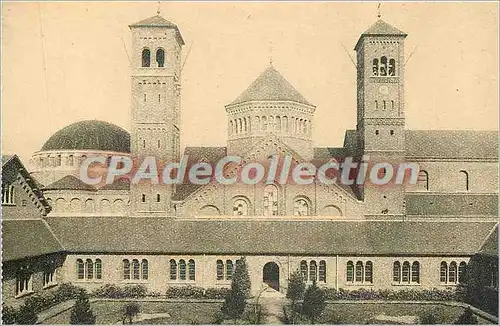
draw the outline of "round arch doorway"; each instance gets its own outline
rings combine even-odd
[[[263,283],[267,284],[270,287],[277,291],[279,291],[279,267],[276,263],[272,262],[269,262],[264,265],[263,270]]]

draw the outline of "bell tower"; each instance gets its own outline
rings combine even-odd
[[[181,49],[185,43],[177,26],[158,15],[128,26],[132,32],[131,78],[132,90],[131,123],[132,127],[131,136],[131,152],[134,159],[141,165],[145,157],[151,156],[156,158],[158,163],[173,162],[178,162],[180,157],[180,107]],[[146,180],[130,186],[130,214],[136,216],[163,216],[172,215],[171,199],[174,191],[174,185],[163,185],[160,178],[160,183],[156,184]]]
[[[368,154],[370,167],[377,163],[390,163],[394,168],[393,181],[397,172],[395,167],[404,160],[404,128],[405,124],[404,111],[404,41],[407,35],[380,19],[361,35],[355,47],[357,54],[357,130],[358,146],[362,151],[363,156]],[[402,185],[395,185],[391,182],[384,186],[373,184],[368,181],[364,184],[363,197],[365,204],[365,214],[369,218],[394,218],[404,214],[404,190]],[[382,169],[380,177],[385,173]]]

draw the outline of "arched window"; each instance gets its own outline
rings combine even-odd
[[[95,262],[95,278],[98,279],[102,279],[102,263],[101,259],[96,259]]]
[[[217,260],[216,265],[216,270],[217,280],[223,280],[224,276],[224,265],[222,260]]]
[[[255,118],[255,129],[258,130],[261,128],[261,123],[260,118],[261,117],[257,116]]]
[[[266,131],[267,129],[267,125],[268,125],[267,121],[267,117],[266,116],[262,116],[261,121],[261,129],[262,131]]]
[[[463,170],[461,170],[460,173],[460,179],[461,179],[460,183],[461,185],[459,189],[461,190],[459,191],[469,191],[469,176],[467,171]]]
[[[238,125],[239,129],[238,132],[241,133],[243,132],[243,123],[241,118],[239,118],[238,121]]]
[[[2,184],[2,204],[8,204],[12,205],[16,203],[14,201],[15,195],[14,197],[15,191],[15,189],[13,185]]]
[[[241,198],[237,198],[234,200],[233,207],[233,215],[236,216],[247,216],[248,214],[248,204],[246,200]]]
[[[380,76],[387,76],[387,57],[383,56],[382,56],[380,60],[381,65],[380,66]]]
[[[150,50],[146,48],[142,50],[142,67],[150,67]]]
[[[165,61],[165,51],[163,49],[159,48],[156,52],[156,57],[157,67],[164,67]]]
[[[247,120],[246,116],[243,120],[244,124],[244,128],[243,128],[245,133],[248,132]]]
[[[77,259],[76,263],[77,279],[84,279],[85,277],[85,268],[84,263],[82,259]]]
[[[347,282],[354,282],[354,265],[352,261],[348,261],[347,263],[346,270],[346,278]]]
[[[412,263],[411,270],[411,282],[416,283],[420,283],[420,266],[419,262],[416,261]]]
[[[278,188],[274,185],[270,184],[272,185],[267,185],[264,190],[264,198],[263,202],[264,208],[264,215],[267,216],[277,216],[278,214]]]
[[[60,154],[56,156],[56,166],[61,166],[62,164],[62,158]]]
[[[157,194],[156,199],[157,202],[160,202],[161,198],[160,194]]]
[[[132,260],[132,277],[135,281],[136,280],[140,279],[140,265],[138,260],[137,259],[133,259],[135,260]]]
[[[227,260],[226,263],[226,280],[230,280],[232,279],[233,271],[233,262],[231,260]]]
[[[319,282],[326,282],[326,262],[323,260],[322,259],[319,263]]]
[[[379,68],[379,60],[377,59],[373,59],[373,66],[372,68],[373,76],[378,76]]]
[[[93,263],[91,259],[87,259],[85,264],[86,266],[86,278],[89,279],[93,279],[93,275],[94,269]]]
[[[146,195],[144,194],[142,194],[141,199],[142,203],[145,203],[146,201]]]
[[[461,283],[466,283],[467,279],[467,266],[466,262],[462,262],[459,264],[458,271],[458,282]]]
[[[385,111],[386,109],[386,102],[387,101],[383,100],[383,108],[381,109]]]
[[[300,269],[302,277],[304,281],[307,281],[308,277],[308,265],[306,261],[304,260],[300,262]]]
[[[186,280],[186,264],[184,260],[182,259],[180,260],[179,261],[179,279],[182,280]]]
[[[275,121],[276,121],[275,125],[275,129],[278,131],[281,131],[281,118],[278,116],[277,116]]]
[[[389,62],[389,69],[388,74],[389,76],[393,76],[397,75],[395,73],[396,68],[395,59],[390,59]]]
[[[130,263],[128,259],[124,259],[123,262],[123,279],[125,280],[130,279]]]
[[[402,283],[409,283],[410,281],[410,265],[408,261],[405,261],[402,266]]]
[[[391,100],[391,110],[394,110],[394,100]]]
[[[317,281],[317,267],[316,260],[315,262],[314,260],[310,262],[309,269],[309,277],[310,281]]]
[[[379,101],[375,100],[375,110],[378,110],[378,102]]]
[[[141,263],[142,274],[142,278],[143,280],[147,280],[148,278],[148,260],[144,259],[143,259]]]
[[[417,182],[418,188],[424,190],[429,190],[428,176],[428,172],[424,170],[420,170],[418,175]]]
[[[172,280],[176,280],[177,278],[177,264],[175,260],[173,259],[171,259],[170,262],[170,279]]]
[[[398,283],[402,282],[401,281],[401,266],[399,261],[395,261],[393,265],[393,282]]]
[[[447,263],[443,261],[440,265],[440,282],[442,283],[446,283],[447,281],[448,272],[448,268]]]
[[[294,205],[294,216],[306,216],[310,215],[309,212],[309,205],[306,199],[302,198],[299,198],[295,200]]]
[[[195,267],[195,261],[192,259],[191,258],[188,262],[189,278],[189,280],[194,281],[195,279],[196,272]]]
[[[361,261],[357,261],[356,265],[355,276],[355,281],[358,282],[363,282],[363,263]]]
[[[371,261],[367,261],[365,265],[365,276],[364,281],[368,283],[372,283],[373,281],[373,265]]]
[[[284,116],[282,120],[283,120],[283,127],[282,129],[286,132],[290,131],[289,130],[288,120],[287,116]]]
[[[448,282],[451,283],[456,283],[457,281],[457,265],[454,261],[450,263],[449,267],[448,278]]]
[[[233,133],[233,122],[231,119],[229,122],[229,134],[232,135]]]

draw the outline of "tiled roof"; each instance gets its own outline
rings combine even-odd
[[[250,101],[291,101],[313,106],[272,66],[270,66],[235,100],[228,105],[233,105]]]
[[[10,219],[2,221],[2,235],[3,239],[2,248],[3,249],[2,256],[5,261],[20,259],[58,252],[63,250],[61,245],[51,231],[46,222],[42,219]]]
[[[451,194],[439,194],[417,193],[407,193],[405,197],[406,205],[406,212],[408,215],[431,216],[439,215],[456,216],[483,216],[498,217],[498,194],[467,194],[463,193]]]
[[[406,158],[440,158],[463,159],[498,159],[498,131],[478,131],[456,130],[405,130]]]
[[[172,28],[176,30],[178,36],[182,46],[183,45],[186,44],[185,43],[178,27],[178,26],[159,15],[157,15],[140,21],[136,23],[129,25],[130,28],[141,27],[159,27]]]
[[[362,35],[373,35],[377,36],[388,35],[397,35],[406,36],[407,34],[396,28],[392,26],[380,18],[379,20],[372,25],[369,29],[365,31]]]
[[[59,180],[52,183],[47,186],[43,189],[44,191],[49,190],[74,190],[93,191],[97,191],[95,190],[97,189],[90,185],[83,182],[83,181],[76,177],[71,175],[67,175]]]
[[[3,165],[10,160],[13,156],[14,155],[2,155],[2,165]]]
[[[489,256],[494,256],[498,257],[498,225],[491,233],[484,243],[480,250],[479,249],[479,254]]]
[[[107,122],[95,120],[87,120],[71,124],[63,128],[55,133],[46,141],[41,150],[43,151],[64,150],[96,150],[118,152],[126,153],[130,152],[130,134],[122,128],[116,125]]]
[[[178,254],[257,254],[344,255],[471,255],[477,252],[484,240],[495,226],[495,222],[437,222],[361,221],[274,221],[242,219],[220,220],[184,220],[150,217],[104,217],[100,218],[74,217],[49,218],[48,223],[57,237],[68,252],[91,252],[114,253],[124,252]],[[123,241],[124,233],[132,237],[133,241]]]
[[[115,179],[115,181],[113,183],[104,185],[103,187],[99,188],[99,190],[129,190],[130,188],[130,180],[126,178],[121,178],[119,179]]]

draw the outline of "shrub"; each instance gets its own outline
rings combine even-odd
[[[430,325],[439,324],[438,319],[433,313],[426,313],[419,318],[419,323],[421,324]]]
[[[75,303],[72,309],[71,308],[70,324],[82,324],[84,325],[95,324],[96,318],[90,307],[88,296],[83,289],[79,294]]]
[[[110,298],[114,299],[125,298],[142,298],[147,296],[147,288],[143,285],[127,285],[123,287],[118,286],[113,284],[106,284],[92,292],[92,296],[104,298]]]
[[[231,284],[231,288],[227,295],[226,294],[225,300],[221,308],[222,313],[227,316],[231,319],[235,320],[240,318],[245,310],[246,303],[246,299],[249,295],[250,291],[250,280],[245,258],[243,257],[236,261],[236,268],[232,278]]]
[[[188,286],[170,287],[167,289],[166,294],[165,293],[166,298],[186,298],[199,299],[204,298],[204,289],[200,287],[197,287],[189,285]]]
[[[325,295],[324,291],[317,286],[316,281],[314,281],[313,284],[308,287],[304,295],[304,299],[302,305],[302,313],[310,320],[313,325],[315,322],[322,313],[326,306]]]
[[[147,287],[143,285],[126,285],[123,289],[122,293],[124,298],[141,298],[146,297],[147,293]]]
[[[43,291],[32,295],[26,299],[24,304],[31,309],[36,313],[38,313],[60,303],[71,299],[75,299],[78,295],[82,288],[69,284],[61,284],[57,289],[49,291]]]
[[[124,317],[123,322],[125,325],[125,322],[128,318],[129,324],[132,324],[133,318],[133,317],[137,316],[140,312],[140,307],[138,303],[134,302],[133,302],[125,305],[123,309],[124,313]]]
[[[204,297],[208,299],[223,299],[226,297],[230,290],[229,288],[209,288],[205,290],[205,292]]]
[[[10,306],[2,305],[2,323],[5,324],[14,324],[16,323],[18,311],[14,308]]]
[[[478,324],[478,322],[477,318],[473,313],[470,307],[469,306],[457,320],[455,323],[456,324],[465,325],[474,324]]]
[[[429,290],[405,289],[396,291],[387,289],[375,291],[371,289],[367,290],[362,288],[361,289],[351,290],[329,288],[325,290],[325,295],[327,300],[392,300],[399,301],[397,300],[406,301],[452,301],[461,299],[460,298],[455,290],[449,289],[435,289]]]
[[[34,325],[37,321],[38,318],[36,312],[32,309],[34,308],[27,306],[26,304],[22,306],[21,306],[19,310],[16,315],[17,315],[15,324],[21,324]]]

